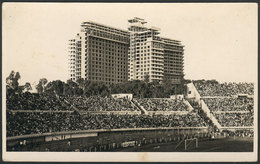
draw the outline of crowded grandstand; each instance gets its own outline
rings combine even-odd
[[[145,98],[143,99],[135,99],[136,101],[148,111],[187,111],[188,109],[187,105],[184,104],[183,100],[179,100],[163,99],[162,98],[154,99]]]
[[[196,128],[207,129],[208,133],[214,133],[219,131],[234,132],[234,134],[246,136],[250,134],[252,136],[252,128],[254,125],[254,101],[253,96],[254,86],[250,83],[225,83],[221,84],[215,81],[201,81],[194,81],[191,83],[199,94],[198,97],[189,97],[188,92],[190,89],[189,85],[186,86],[187,93],[184,93],[184,98],[160,98],[142,97],[133,93],[133,98],[124,97],[116,98],[108,94],[101,96],[100,94],[92,95],[66,95],[60,94],[56,91],[52,92],[44,92],[40,93],[20,92],[9,92],[7,95],[6,106],[7,104],[6,117],[7,121],[6,125],[7,139],[13,140],[23,138],[23,136],[34,137],[37,135],[43,136],[49,134],[53,135],[60,133],[87,131],[95,130],[100,131],[122,130],[125,132],[135,130],[152,130],[157,129],[159,132],[161,128],[174,129]],[[167,133],[168,137],[172,140],[171,135]],[[239,129],[234,131],[234,127]],[[188,134],[193,134],[190,130]],[[180,134],[178,129],[178,135]]]
[[[210,81],[200,80],[196,80],[198,81],[193,81],[193,82],[199,93],[202,97],[208,96],[219,97],[231,96],[240,94],[244,94],[253,95],[254,93],[254,88],[253,83],[220,83],[214,80]]]
[[[253,127],[254,121],[253,122],[254,112],[254,101],[253,96],[254,92],[254,88],[252,83],[226,83],[220,84],[215,81],[197,81],[193,83],[201,96],[201,98],[206,104],[210,111],[213,115],[218,121],[222,127]]]

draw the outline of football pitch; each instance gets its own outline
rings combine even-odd
[[[178,143],[179,142],[165,143],[161,143],[144,145],[139,147],[138,146],[134,147],[124,148],[118,149],[115,151],[124,152],[253,152],[253,139],[244,139],[236,138],[238,139],[230,138],[224,138],[224,139],[204,140],[199,140],[198,147],[192,146],[186,150],[184,148],[184,144],[180,144],[177,149],[176,147]]]

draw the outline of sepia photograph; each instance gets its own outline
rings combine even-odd
[[[256,3],[16,3],[4,2],[2,6],[2,151],[3,161],[38,161],[127,162],[242,162],[257,161],[258,143],[258,92],[257,66],[258,56],[258,16]]]

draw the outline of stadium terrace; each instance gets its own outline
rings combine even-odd
[[[197,140],[188,140],[178,146],[178,143],[187,138],[199,138],[199,144],[204,138],[223,136],[253,137],[254,113],[253,85],[245,83],[220,84],[218,83],[212,85],[210,81],[192,81],[194,82],[185,84],[183,98],[177,98],[177,96],[169,96],[170,98],[153,98],[154,94],[143,94],[139,92],[135,92],[130,98],[121,95],[132,95],[130,94],[118,94],[118,85],[114,88],[102,88],[111,91],[102,95],[97,91],[93,91],[92,95],[82,94],[85,92],[70,92],[69,87],[65,89],[66,83],[59,85],[65,87],[60,89],[53,87],[59,82],[50,82],[48,87],[41,93],[31,93],[27,91],[19,93],[8,87],[7,101],[7,149],[11,151],[33,150],[50,151],[123,151],[129,147],[145,145],[168,143],[177,143],[175,151],[186,151],[188,142],[195,144]],[[152,85],[161,88],[163,84],[138,81],[138,85]],[[80,88],[80,84],[70,81],[76,90]],[[63,147],[52,146],[51,142],[60,143]],[[128,90],[133,90],[137,86],[133,85],[132,89],[130,85]],[[125,137],[116,138],[119,133]],[[35,142],[43,146],[35,146]],[[116,99],[111,94],[118,95]],[[90,81],[89,86],[93,85]],[[104,141],[105,137],[109,140]],[[149,97],[141,97],[144,95]],[[185,147],[181,145],[185,143]],[[220,92],[213,92],[217,90]]]

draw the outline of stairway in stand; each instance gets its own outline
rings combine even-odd
[[[193,83],[190,83],[188,87],[190,88],[188,89],[195,93],[193,98],[189,98],[187,99],[190,104],[194,109],[194,111],[197,111],[198,115],[204,119],[207,123],[213,127],[214,126],[218,128],[220,131],[222,128],[222,127],[217,120],[210,111],[206,103],[202,100],[201,101],[201,97]]]
[[[140,111],[141,109],[142,114],[148,114],[148,111],[143,108],[138,102],[132,99],[131,101]]]

